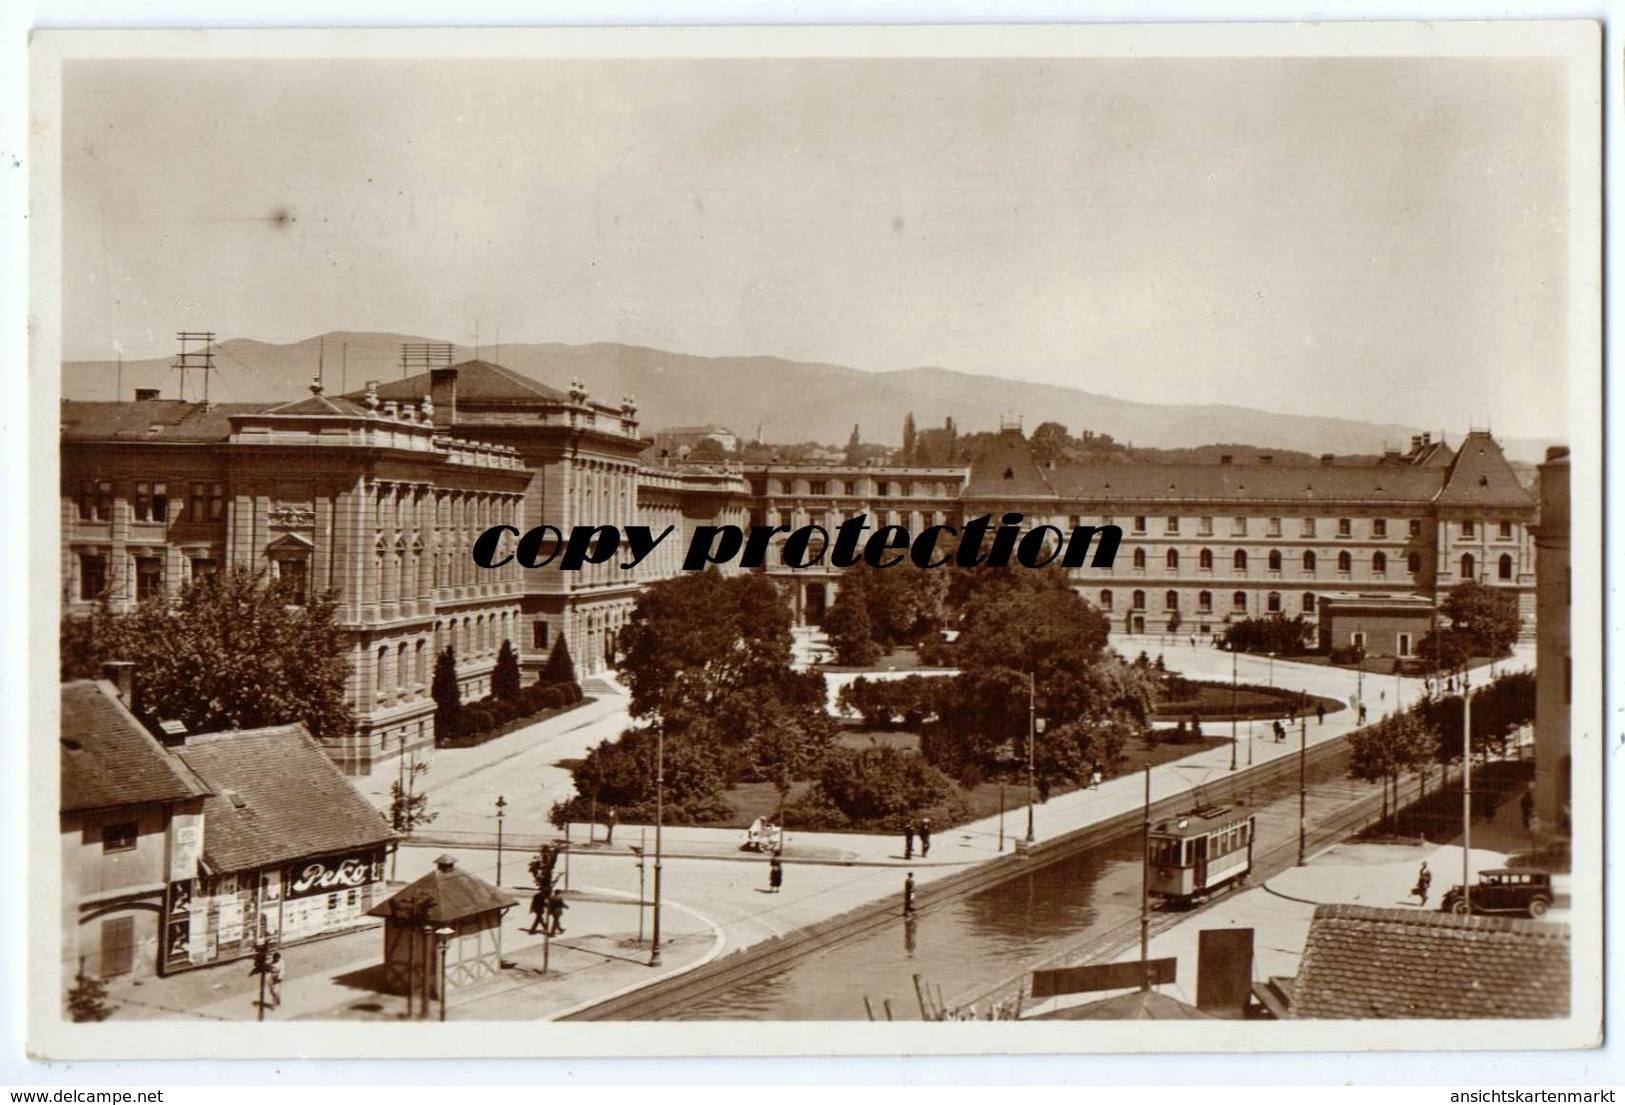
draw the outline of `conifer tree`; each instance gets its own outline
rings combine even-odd
[[[522,690],[520,669],[517,655],[510,641],[504,638],[497,655],[491,678],[492,694],[498,699],[511,702],[518,699]]]
[[[556,639],[550,652],[548,660],[539,677],[539,682],[544,685],[574,682],[577,677],[565,634],[561,633]]]

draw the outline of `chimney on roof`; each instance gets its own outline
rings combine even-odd
[[[127,708],[134,709],[133,694],[133,674],[135,666],[133,662],[120,660],[105,661],[102,666],[104,678],[114,686],[120,700]]]
[[[136,388],[134,392],[134,401],[139,402],[153,401],[160,399],[161,391],[157,388]]]
[[[1432,437],[1431,432],[1424,432],[1421,436],[1421,444],[1424,448],[1430,446],[1432,442]]]
[[[1549,463],[1560,460],[1569,458],[1569,446],[1548,446],[1545,452],[1545,460]]]
[[[1421,436],[1412,434],[1410,438],[1410,448],[1413,455],[1421,450]]]
[[[1272,465],[1275,458],[1273,454],[1260,454],[1259,457],[1260,464],[1266,466]]]
[[[1226,466],[1233,464],[1234,458],[1232,454],[1220,454],[1219,463]]]
[[[436,425],[451,425],[455,420],[458,370],[454,367],[432,368],[430,374],[433,417]]]
[[[1320,464],[1323,466],[1331,466],[1334,462],[1334,454],[1329,453],[1325,453],[1320,455]]]
[[[456,860],[448,854],[443,854],[435,860],[436,867],[440,872],[448,873],[454,870],[456,866]]]

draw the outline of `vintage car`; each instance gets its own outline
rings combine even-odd
[[[1543,916],[1551,906],[1553,895],[1550,872],[1516,869],[1496,869],[1482,872],[1470,895],[1464,895],[1461,885],[1453,886],[1443,898],[1440,909],[1458,914],[1484,914],[1517,913],[1536,918]]]

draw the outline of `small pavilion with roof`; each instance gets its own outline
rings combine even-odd
[[[426,976],[429,997],[440,998],[438,954],[442,928],[451,930],[446,939],[445,977],[448,992],[459,991],[497,977],[501,968],[502,919],[507,910],[518,904],[518,900],[474,875],[457,870],[455,858],[444,854],[436,859],[434,869],[370,910],[370,914],[384,919],[384,960],[386,984],[402,994],[416,989],[415,981]]]

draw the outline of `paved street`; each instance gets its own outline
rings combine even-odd
[[[904,861],[900,838],[874,835],[787,832],[784,890],[768,894],[766,857],[741,851],[738,830],[676,827],[663,830],[665,961],[657,972],[647,966],[647,944],[638,945],[640,874],[636,845],[653,850],[653,828],[622,822],[609,846],[599,829],[590,845],[584,824],[572,827],[567,934],[553,945],[549,975],[540,975],[540,938],[523,933],[524,906],[511,911],[504,926],[504,957],[514,965],[503,981],[451,999],[451,1019],[544,1019],[901,893],[903,875],[912,870],[919,886],[999,855],[996,817],[937,833],[930,856]],[[499,792],[509,801],[501,882],[524,902],[530,891],[524,862],[538,841],[557,835],[534,811],[570,794],[569,774],[553,765],[619,733],[627,723],[624,695],[605,694],[595,703],[471,750],[440,750],[422,784],[441,816],[428,828],[435,840],[402,847],[395,878],[404,883],[428,871],[442,851],[457,857],[460,868],[495,882],[498,858],[489,804]],[[380,959],[381,937],[376,928],[291,949],[283,1005],[273,1017],[399,1018],[404,999],[370,994],[371,968]],[[149,982],[123,994],[126,1016],[173,1016],[180,1008],[205,1019],[252,1019],[255,984],[241,964]],[[1418,862],[1407,854],[1379,872],[1371,861],[1345,872],[1334,855],[1272,880],[1271,889],[1313,900],[1359,900],[1363,893],[1388,894]],[[1047,839],[1140,807],[1144,780],[1136,774],[1056,797],[1036,810],[1037,835]],[[1259,888],[1201,914],[1204,925],[1248,923],[1260,928],[1260,947],[1298,948],[1312,908]],[[1243,655],[1236,661],[1241,682],[1269,683],[1347,701],[1359,677],[1341,669]],[[1229,679],[1231,656],[1210,648],[1126,637],[1113,643],[1130,657],[1142,648],[1172,669],[1195,678]],[[1152,770],[1154,799],[1227,776],[1231,749],[1221,746]],[[1297,737],[1278,745],[1262,723],[1251,733],[1239,726],[1239,763],[1261,763],[1297,753]],[[1419,681],[1366,676],[1372,720],[1421,692]],[[1308,743],[1317,744],[1353,729],[1355,712],[1345,708],[1307,726]],[[1174,954],[1196,938],[1187,924],[1159,937]],[[388,773],[367,780],[373,801],[387,805]],[[1449,849],[1434,847],[1429,861],[1442,872],[1456,870]],[[1528,666],[1531,651],[1522,647],[1502,669]],[[644,900],[652,898],[653,861],[642,869]],[[1013,851],[1020,815],[1008,819],[1006,853]]]

